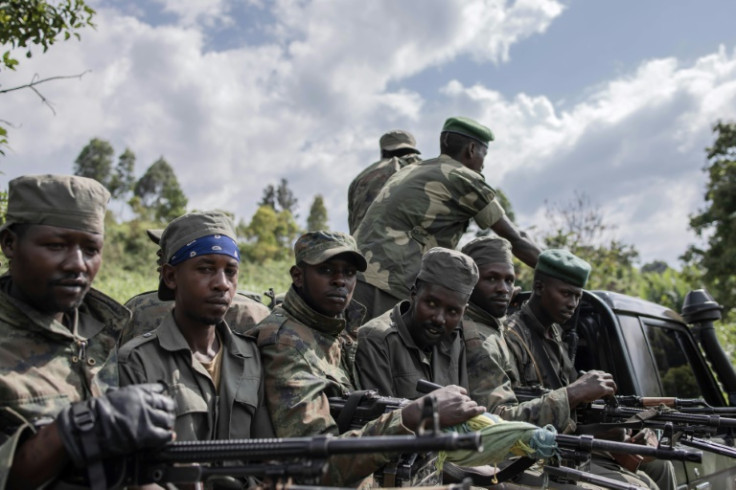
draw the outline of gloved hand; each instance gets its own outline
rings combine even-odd
[[[110,391],[104,396],[72,404],[61,411],[56,419],[60,435],[66,449],[73,462],[79,467],[107,458],[131,454],[137,450],[158,447],[172,440],[174,435],[173,429],[175,420],[175,401],[164,393],[166,387],[160,383],[134,385]]]

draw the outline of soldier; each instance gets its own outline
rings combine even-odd
[[[401,130],[393,130],[382,135],[379,141],[381,156],[381,160],[372,164],[365,169],[351,182],[348,192],[348,218],[350,234],[354,234],[370,206],[388,179],[399,170],[407,166],[421,161],[420,152],[416,147],[416,140],[411,133]]]
[[[614,394],[615,385],[610,374],[599,371],[590,371],[570,384],[551,391],[539,398],[519,404],[511,385],[518,385],[518,375],[513,357],[506,342],[503,323],[514,287],[515,276],[510,243],[501,237],[482,237],[471,241],[463,247],[462,251],[473,259],[478,267],[480,276],[471,297],[463,319],[463,326],[468,356],[468,371],[471,397],[505,419],[525,421],[540,426],[551,424],[561,432],[571,432],[576,426],[570,412],[578,406]]]
[[[149,291],[137,295],[127,301],[124,306],[132,312],[131,321],[126,325],[121,336],[120,345],[124,344],[135,337],[155,329],[163,318],[174,308],[174,301],[163,301],[158,298],[158,291]],[[225,316],[225,320],[233,331],[242,333],[248,331],[269,314],[270,310],[250,293],[238,291],[234,296],[231,304]],[[158,229],[150,229],[145,231],[152,242],[158,246],[163,230]],[[159,249],[158,265],[159,273],[162,266]]]
[[[374,389],[381,395],[414,399],[421,395],[416,390],[417,380],[425,379],[444,386],[453,384],[468,388],[468,380],[464,341],[461,328],[461,322],[469,297],[478,278],[478,270],[471,258],[457,251],[436,247],[429,250],[422,258],[419,272],[411,289],[410,299],[402,301],[391,310],[363,325],[358,331],[358,345],[356,357],[356,365],[362,389]]]
[[[539,252],[539,248],[509,221],[497,199],[495,191],[486,183],[481,173],[489,142],[494,139],[490,129],[468,118],[452,117],[445,122],[440,139],[441,155],[437,158],[406,167],[389,179],[368,211],[356,234],[357,243],[368,262],[367,271],[360,276],[356,292],[356,299],[368,308],[366,319],[375,317],[409,296],[409,288],[417,273],[421,256],[429,249],[436,246],[454,249],[472,218],[482,229],[491,228],[498,234],[510,240],[515,254],[523,261],[533,267]]]
[[[101,462],[146,448],[154,448],[173,439],[174,402],[163,393],[163,384],[145,385],[106,391],[118,385],[116,348],[122,325],[129,317],[127,310],[113,300],[90,287],[101,265],[106,204],[110,196],[108,191],[96,181],[81,177],[44,175],[19,177],[10,182],[6,221],[0,229],[0,241],[3,252],[10,262],[9,273],[0,279],[0,425],[2,431],[0,451],[0,488],[36,487],[60,481],[104,488],[109,483]]]
[[[346,326],[345,312],[352,299],[357,270],[365,270],[366,262],[351,236],[342,233],[320,231],[305,234],[298,239],[294,247],[296,263],[290,270],[293,283],[282,303],[254,329],[264,364],[267,402],[277,437],[308,436],[331,434],[338,435],[337,423],[330,414],[328,397],[343,397],[356,389],[344,365],[339,336]],[[343,486],[358,484],[390,460],[391,455],[383,454],[331,456],[322,484]],[[406,405],[401,409],[383,415],[359,429],[346,432],[342,436],[410,434],[418,427],[423,398]],[[484,408],[471,401],[463,389],[455,386],[435,392],[442,426],[450,426],[482,413]]]
[[[572,317],[579,303],[591,269],[589,264],[566,250],[550,249],[541,253],[535,270],[532,295],[519,311],[507,319],[508,333],[506,338],[515,360],[520,386],[539,386],[553,390],[562,388],[574,382],[578,376],[562,338],[561,326]],[[674,468],[669,461],[654,460],[641,467],[656,479],[657,483],[641,471],[637,471],[636,465],[625,469],[615,460],[620,456],[607,454],[594,454],[590,471],[596,474],[653,488],[673,489],[676,485]],[[612,375],[605,373],[605,377],[600,377],[599,382],[610,391],[617,391]],[[643,431],[646,440],[649,433]]]
[[[158,292],[159,300],[174,301],[174,309],[165,315],[156,329],[135,338],[120,348],[119,363],[122,386],[160,380],[166,382],[177,403],[176,433],[179,440],[229,439],[274,436],[264,403],[260,357],[254,339],[231,330],[224,318],[236,293],[240,258],[233,224],[228,216],[217,211],[186,214],[172,221],[163,232],[160,243],[163,264]]]

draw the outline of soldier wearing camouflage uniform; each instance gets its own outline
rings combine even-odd
[[[436,246],[454,249],[472,218],[482,229],[491,228],[498,234],[510,240],[515,254],[530,266],[535,266],[539,248],[509,221],[497,199],[495,191],[486,183],[481,173],[489,142],[494,139],[490,129],[468,118],[452,117],[445,122],[440,139],[441,156],[406,167],[389,179],[370,208],[355,234],[358,245],[368,262],[367,271],[360,276],[355,298],[368,308],[366,319],[378,316],[409,296],[409,288],[418,271],[420,258],[429,249]]]
[[[422,395],[416,390],[417,380],[424,379],[443,386],[458,385],[468,389],[468,378],[464,340],[461,327],[461,320],[471,292],[478,278],[478,270],[471,258],[457,251],[437,247],[429,250],[422,258],[420,269],[411,293],[410,299],[402,301],[391,310],[365,324],[359,329],[356,363],[362,388],[375,390],[381,395],[414,399]]]
[[[562,339],[562,324],[570,319],[578,305],[591,269],[589,264],[566,250],[550,249],[541,253],[535,271],[532,295],[519,311],[508,318],[506,339],[515,360],[519,386],[535,386],[553,390],[566,389],[570,406],[615,394],[616,385],[611,374],[600,371],[591,371],[579,378]],[[641,465],[641,469],[652,475],[656,482],[645,473],[633,466],[628,469],[623,468],[615,458],[620,456],[607,453],[594,453],[590,469],[592,473],[650,488],[674,489],[676,485],[673,465],[669,461],[655,460]],[[625,454],[621,460],[632,461]]]
[[[386,182],[391,176],[404,167],[421,161],[414,136],[407,131],[395,130],[384,134],[379,141],[381,153],[381,160],[372,164],[361,172],[350,184],[348,192],[348,220],[350,234],[354,234],[369,208]]]
[[[121,346],[135,337],[154,330],[165,316],[174,308],[174,301],[164,301],[158,298],[158,291],[149,291],[137,295],[127,301],[124,306],[132,312],[132,317],[123,330],[120,341]],[[241,333],[248,331],[269,314],[271,310],[248,293],[238,291],[234,297],[230,306],[225,316],[225,320],[233,331]],[[147,230],[147,234],[151,240],[158,245],[160,240],[162,230]],[[159,251],[158,265],[160,270],[162,264]]]
[[[90,287],[101,264],[105,209],[110,193],[95,180],[79,177],[43,175],[21,177],[10,181],[6,222],[0,229],[0,236],[3,252],[10,261],[9,272],[0,282],[0,488],[33,487],[59,482],[104,487],[110,484],[100,461],[128,455],[140,449],[154,448],[173,439],[174,401],[163,394],[163,385],[145,385],[109,391],[118,385],[116,346],[122,325],[130,314],[115,301]]]
[[[252,333],[257,336],[264,365],[267,404],[278,437],[312,436],[339,433],[337,423],[330,413],[328,397],[343,397],[356,389],[345,366],[339,337],[346,326],[344,313],[351,301],[358,270],[365,270],[365,258],[359,253],[352,237],[341,233],[320,231],[305,234],[297,240],[294,248],[296,263],[290,270],[293,282],[284,300]],[[327,471],[322,480],[322,484],[342,486],[370,483],[365,479],[390,460],[391,455],[382,454],[329,457]],[[411,434],[418,427],[423,400],[419,399],[398,410],[379,417],[358,430],[345,431],[344,436]],[[481,413],[483,409],[455,388],[449,388],[435,392],[442,426],[449,426]]]
[[[511,386],[518,385],[519,376],[514,358],[507,344],[504,323],[506,312],[514,288],[515,276],[510,243],[501,237],[483,237],[470,241],[461,251],[473,258],[479,269],[480,277],[471,297],[463,322],[468,358],[468,367],[471,397],[488,407],[490,411],[506,419],[523,421],[542,426],[551,424],[562,432],[570,432],[576,427],[571,413],[579,404],[595,400],[612,393],[599,378],[605,373],[589,372],[571,385],[552,390],[539,398],[520,404],[517,399]]]
[[[163,301],[174,300],[174,310],[166,313],[156,329],[135,338],[121,347],[119,358],[121,385],[137,384],[155,380],[166,382],[177,404],[175,428],[178,440],[234,439],[256,437],[274,437],[264,402],[260,355],[254,339],[231,329],[224,318],[236,293],[240,257],[231,218],[219,211],[188,213],[172,221],[163,232],[160,243],[163,261],[158,296]]]

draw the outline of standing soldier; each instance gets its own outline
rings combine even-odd
[[[108,484],[102,461],[164,444],[173,438],[174,402],[163,393],[163,384],[144,385],[111,391],[118,383],[116,346],[122,326],[130,315],[121,305],[90,287],[101,265],[106,204],[111,194],[92,178],[45,175],[20,177],[10,182],[6,222],[0,229],[2,251],[9,260],[9,274],[0,278],[0,428],[0,488],[39,487],[55,481],[105,488]]]
[[[354,234],[364,217],[368,209],[375,199],[384,185],[391,176],[404,167],[421,161],[414,136],[409,132],[401,130],[394,130],[384,134],[379,141],[381,153],[381,160],[372,164],[365,169],[351,182],[348,192],[348,217],[350,234]]]
[[[490,228],[511,242],[514,253],[523,261],[532,267],[536,264],[539,248],[509,221],[496,197],[496,193],[485,181],[481,173],[489,142],[494,139],[490,129],[471,119],[453,116],[444,123],[440,139],[441,156],[406,167],[397,173],[387,182],[370,208],[356,234],[356,240],[368,263],[366,272],[360,275],[355,299],[368,308],[366,319],[378,316],[409,296],[409,288],[417,274],[421,257],[428,249],[437,246],[454,250],[472,218],[482,229]]]

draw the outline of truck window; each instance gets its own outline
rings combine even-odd
[[[682,332],[675,329],[653,324],[645,320],[643,324],[661,382],[663,396],[673,397],[694,398],[702,395],[695,373],[689,361],[686,351],[692,348]]]

